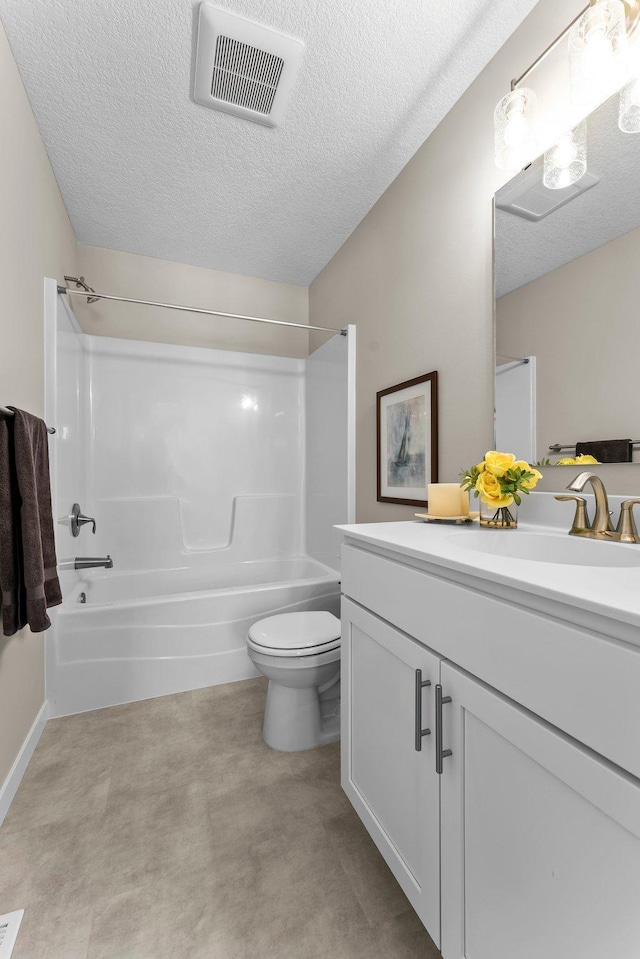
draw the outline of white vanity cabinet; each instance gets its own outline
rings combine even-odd
[[[442,895],[442,954],[448,959],[634,959],[640,954],[640,783],[600,759],[525,710],[445,661],[441,671],[443,692],[452,699],[442,710],[443,741],[453,754],[444,760],[441,779]]]
[[[344,788],[366,827],[434,941],[440,943],[440,802],[439,779],[435,771],[434,695],[439,678],[440,659],[422,645],[355,604],[344,599],[341,653],[341,688],[348,687],[348,709],[343,712],[342,782]]]
[[[403,565],[402,556],[348,540],[343,561],[343,787],[445,959],[637,959],[640,954],[640,780],[577,740],[575,719],[569,735],[547,720],[562,714],[584,683],[559,685],[557,676],[570,675],[571,663],[559,641],[555,659],[546,652],[546,620],[537,621],[543,656],[539,674],[521,682],[522,669],[536,657],[521,660],[518,643],[501,648],[505,660],[511,650],[512,662],[495,668],[495,635],[503,626],[497,612],[487,617],[487,596],[450,578],[446,567],[436,576],[432,556],[421,572],[415,557]],[[585,741],[599,741],[593,732],[598,721],[608,729],[614,755],[617,742],[631,736],[610,717],[629,715],[615,688],[591,667],[591,719],[585,723]],[[501,599],[505,620],[530,613]],[[416,745],[416,715],[422,709],[422,727],[432,730]],[[592,664],[589,643],[609,641],[585,632],[585,657]],[[416,699],[416,672],[431,681]],[[633,651],[611,645],[611,656],[631,656]],[[480,660],[486,636],[486,654],[494,663],[485,669]],[[444,700],[439,712],[435,708],[436,688]],[[437,745],[441,745],[440,775],[436,770]],[[487,675],[498,678],[501,689],[486,682]],[[619,690],[629,680],[621,672]],[[576,705],[579,718],[586,704]]]

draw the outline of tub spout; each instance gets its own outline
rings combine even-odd
[[[109,569],[113,567],[113,561],[110,555],[105,556],[107,557],[76,557],[74,561],[74,569],[78,570],[91,568],[102,567]]]

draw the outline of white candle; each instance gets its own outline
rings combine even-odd
[[[462,515],[463,504],[462,506],[461,487],[456,483],[441,483],[437,484],[428,484],[428,510],[430,515],[445,517]],[[467,504],[467,514],[468,512],[468,502]]]
[[[465,516],[469,514],[470,505],[469,496],[469,492],[460,488],[461,502],[461,511],[460,515]]]

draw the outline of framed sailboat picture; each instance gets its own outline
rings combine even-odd
[[[432,372],[402,383],[377,393],[377,501],[424,507],[427,502],[427,484],[438,481],[437,372]]]

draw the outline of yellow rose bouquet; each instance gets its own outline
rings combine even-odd
[[[488,451],[482,461],[470,469],[461,471],[461,486],[465,491],[474,490],[474,497],[479,498],[485,509],[481,509],[480,521],[482,525],[498,528],[515,528],[517,524],[517,515],[512,505],[520,506],[523,494],[527,496],[543,476],[538,470],[524,461],[517,460],[514,454],[495,451]]]

